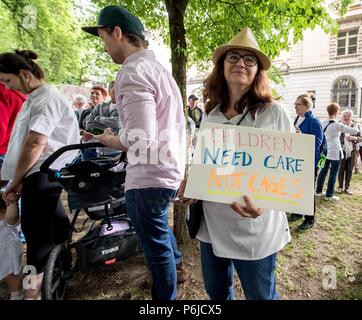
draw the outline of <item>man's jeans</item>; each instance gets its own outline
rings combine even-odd
[[[332,197],[334,193],[334,189],[340,164],[341,160],[332,160],[326,159],[324,167],[321,170],[318,177],[317,182],[317,186],[316,191],[317,193],[321,193],[323,189],[323,186],[329,169],[330,167],[330,172],[328,180],[326,195],[326,197]]]
[[[233,282],[234,276],[234,266],[239,277],[246,299],[251,300],[278,300],[279,296],[276,290],[275,273],[276,257],[276,253],[263,259],[253,261],[221,258],[214,255],[212,245],[208,243],[200,242],[202,270],[205,288],[211,300],[234,300]]]
[[[176,191],[171,189],[161,188],[147,188],[143,189],[131,189],[126,192],[126,205],[128,214],[133,224],[142,246],[151,271],[153,279],[152,292],[152,298],[155,300],[174,300],[177,298],[176,284],[177,279],[176,274],[176,266],[181,260],[181,253],[177,250],[176,240],[171,230],[168,225],[168,210],[171,200],[175,197]]]

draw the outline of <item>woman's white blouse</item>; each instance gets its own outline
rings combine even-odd
[[[32,131],[39,133],[48,137],[48,142],[37,161],[27,174],[27,176],[38,171],[43,161],[61,147],[71,144],[79,143],[80,139],[79,132],[79,128],[75,113],[67,99],[54,88],[48,85],[45,85],[38,88],[28,95],[16,119],[11,135],[8,148],[1,171],[1,178],[4,180],[12,180],[14,176],[24,141],[29,132]],[[51,167],[55,169],[59,169],[73,160],[78,151],[74,150],[65,153],[56,160]]]
[[[340,141],[340,133],[358,134],[359,130],[347,126],[339,122],[335,121],[335,122],[330,124],[327,128],[324,133],[327,144],[327,154],[326,158],[330,160],[340,160],[344,158],[342,147]],[[325,120],[322,124],[323,131],[328,124],[330,120]]]
[[[201,241],[212,244],[214,254],[219,257],[243,260],[258,260],[271,255],[282,249],[291,239],[288,223],[285,212],[273,210],[265,210],[257,219],[246,218],[242,217],[238,214],[226,204],[206,201],[203,201],[204,216],[197,237]],[[275,102],[270,106],[256,114],[255,119],[249,114],[245,117],[240,125],[250,127],[261,128],[279,131],[294,132],[294,127],[291,119],[283,106]],[[221,113],[218,105],[208,114],[206,121],[217,123],[227,123],[236,125],[243,115],[241,114],[229,120]]]

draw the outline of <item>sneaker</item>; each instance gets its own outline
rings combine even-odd
[[[306,230],[312,228],[314,225],[314,221],[308,221],[304,220],[303,223],[298,226],[297,230]]]
[[[180,284],[186,282],[189,278],[189,274],[183,262],[182,261],[177,265],[176,269],[177,273],[177,284]],[[151,272],[149,272],[143,284],[143,287],[146,289],[150,289],[152,288],[153,280]]]
[[[338,187],[337,190],[338,193],[342,193],[343,192],[343,188],[342,187]]]
[[[316,192],[315,194],[317,197],[321,197],[325,196],[325,192],[319,192],[321,193]]]
[[[337,196],[327,197],[326,195],[325,200],[330,201],[339,201],[340,199],[341,198]]]
[[[344,192],[349,195],[353,195],[353,192],[348,189],[344,189],[346,190]]]
[[[288,221],[291,222],[293,222],[301,219],[303,216],[298,214],[293,213],[288,217]]]

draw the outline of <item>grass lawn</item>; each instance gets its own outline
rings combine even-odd
[[[354,174],[351,189],[355,192],[352,196],[345,194],[340,194],[341,200],[337,202],[328,202],[321,198],[318,198],[315,228],[302,232],[297,232],[296,228],[300,222],[291,223],[292,241],[279,255],[279,267],[277,272],[279,287],[282,298],[289,299],[362,299],[362,259],[361,255],[362,241],[362,175]]]
[[[351,190],[355,191],[353,196],[342,194],[339,202],[328,202],[318,198],[316,221],[314,228],[301,232],[297,232],[297,227],[300,222],[293,222],[290,226],[293,240],[278,254],[277,281],[278,291],[282,299],[362,299],[362,261],[361,257],[362,239],[362,174],[353,174]],[[89,273],[78,273],[71,279],[66,299],[151,299],[150,291],[141,288],[147,272],[147,268],[143,257],[139,256],[112,266],[105,270]],[[178,299],[208,299],[204,289],[200,267],[198,240],[191,240],[186,244],[181,246],[186,264],[191,275],[189,280],[178,287]],[[239,299],[244,299],[239,281],[235,277],[235,296]],[[3,282],[0,286],[0,299],[6,298]]]
[[[277,280],[278,290],[282,299],[362,299],[362,261],[361,257],[362,237],[362,174],[356,175],[354,173],[351,188],[354,192],[353,196],[342,194],[339,202],[327,202],[323,199],[318,199],[316,222],[314,228],[301,232],[296,231],[299,221],[291,223],[292,241],[281,251],[278,257]],[[147,271],[143,257],[136,257],[118,265],[114,269],[87,274],[77,274],[71,283],[68,293],[67,299],[150,299],[150,292],[141,287]],[[178,299],[208,299],[204,289],[200,267],[198,240],[191,240],[186,244],[181,246],[187,266],[191,274],[190,280],[178,287]],[[244,299],[240,283],[235,277],[236,298]]]

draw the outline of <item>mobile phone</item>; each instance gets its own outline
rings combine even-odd
[[[99,135],[103,133],[104,131],[104,129],[96,128],[92,128],[85,130],[95,135]]]

